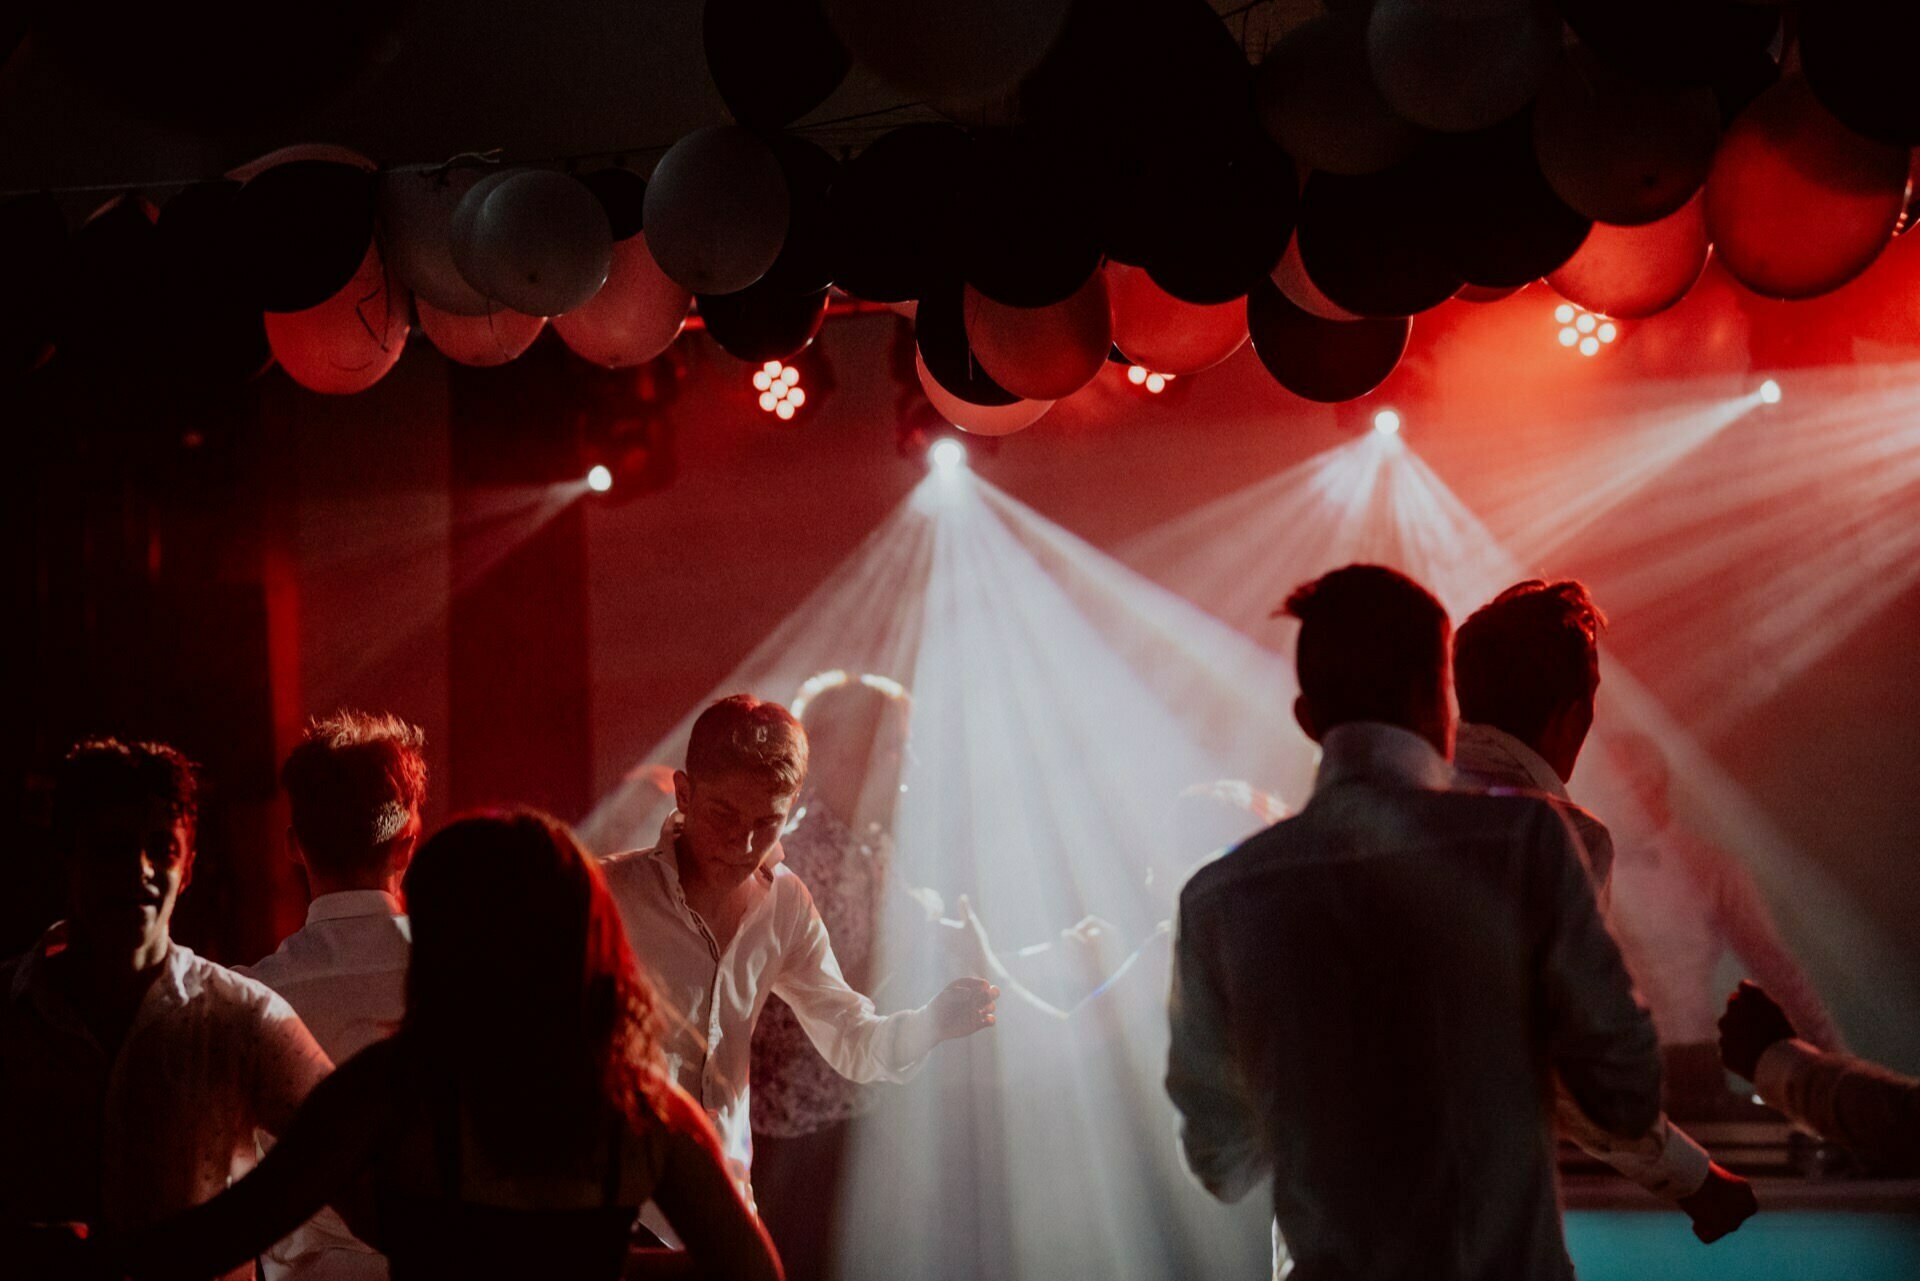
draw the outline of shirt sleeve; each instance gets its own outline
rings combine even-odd
[[[1267,1173],[1270,1164],[1256,1114],[1231,1059],[1225,1009],[1187,900],[1184,895],[1175,930],[1168,1009],[1171,1035],[1165,1088],[1179,1115],[1179,1138],[1187,1168],[1210,1194],[1223,1201],[1238,1201]]]
[[[1795,1039],[1775,1043],[1760,1056],[1756,1071],[1756,1089],[1763,1099],[1800,1127],[1862,1153],[1885,1174],[1920,1174],[1920,1082],[1849,1057],[1825,1053],[1807,1042]]]
[[[278,994],[269,992],[258,1006],[253,1029],[256,1041],[253,1057],[253,1103],[257,1125],[271,1135],[281,1136],[315,1085],[332,1071],[334,1065],[288,1002]]]
[[[1608,1133],[1584,1114],[1562,1085],[1556,1082],[1556,1121],[1561,1135],[1632,1182],[1663,1199],[1677,1202],[1698,1192],[1709,1176],[1711,1159],[1704,1148],[1662,1114],[1648,1132],[1636,1138],[1624,1138]]]
[[[1523,856],[1536,888],[1532,900],[1539,945],[1537,977],[1550,1059],[1573,1102],[1602,1132],[1631,1139],[1646,1135],[1659,1120],[1661,1071],[1655,1032],[1648,1012],[1638,1000],[1616,944],[1602,920],[1588,875],[1567,825],[1557,812],[1543,802],[1535,805]]]
[[[871,1000],[849,986],[835,957],[826,927],[803,884],[789,873],[787,890],[776,887],[778,893],[796,892],[782,913],[793,916],[786,930],[786,951],[771,990],[788,1005],[819,1054],[841,1075],[858,1082],[903,1082],[916,1074],[932,1046],[932,1015],[927,1007],[881,1016]]]

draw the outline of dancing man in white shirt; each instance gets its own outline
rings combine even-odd
[[[680,1017],[663,1041],[671,1071],[714,1120],[732,1174],[748,1192],[752,1149],[748,1076],[753,1027],[770,993],[781,996],[821,1055],[841,1074],[857,1081],[906,1081],[938,1042],[970,1035],[992,1025],[998,989],[981,978],[959,978],[922,1008],[884,1016],[846,981],[806,885],[779,863],[778,842],[807,773],[806,731],[784,707],[740,694],[714,703],[694,722],[684,769],[674,776],[676,807],[654,848],[614,855],[603,866],[634,952],[665,1003]]]
[[[1454,644],[1454,681],[1460,713],[1453,761],[1457,780],[1468,789],[1537,794],[1559,810],[1581,842],[1596,895],[1604,914],[1610,891],[1614,852],[1610,832],[1598,818],[1574,802],[1566,789],[1593,722],[1600,676],[1597,638],[1607,622],[1582,583],[1529,580],[1508,588],[1459,627]],[[1648,1134],[1624,1142],[1589,1122],[1562,1090],[1559,1115],[1563,1135],[1624,1176],[1688,1213],[1697,1237],[1708,1244],[1734,1230],[1757,1210],[1757,1200],[1748,1182],[1711,1161],[1705,1149],[1663,1115]]]
[[[1600,914],[1574,839],[1561,817],[1539,797],[1478,795],[1452,790],[1448,618],[1437,600],[1407,577],[1379,566],[1348,566],[1294,592],[1284,610],[1299,619],[1297,720],[1324,753],[1310,799],[1301,810],[1198,870],[1181,894],[1170,997],[1171,1036],[1167,1088],[1182,1117],[1181,1141],[1192,1172],[1213,1195],[1235,1201],[1270,1172],[1277,1224],[1302,1276],[1399,1281],[1570,1281],[1553,1168],[1553,1075],[1603,1131],[1629,1139],[1646,1133],[1659,1116],[1660,1063],[1652,1029]]]
[[[288,1003],[261,984],[197,956],[170,938],[169,921],[193,867],[197,826],[196,782],[191,764],[170,746],[104,739],[75,746],[55,777],[54,844],[67,863],[69,914],[28,954],[0,967],[0,1233],[26,1224],[86,1224],[96,1231],[133,1231],[211,1199],[256,1162],[255,1132],[280,1133],[331,1064]],[[52,1272],[0,1256],[0,1272],[40,1276]],[[225,1281],[251,1281],[252,1260]]]
[[[423,731],[398,717],[344,711],[312,721],[283,766],[281,779],[291,806],[287,850],[303,866],[311,896],[305,924],[258,964],[241,969],[285,997],[336,1064],[397,1031],[405,1010],[405,978],[410,952],[409,926],[400,897],[400,884],[418,844],[427,782]],[[263,1260],[266,1281],[386,1281],[386,1259],[352,1235],[335,1211],[327,1209],[267,1253]]]

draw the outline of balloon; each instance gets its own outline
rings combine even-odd
[[[858,62],[916,100],[986,100],[1011,88],[1037,66],[1059,36],[1070,8],[1068,0],[952,0],[946,3],[902,3],[898,0],[825,0],[828,20]]]
[[[493,180],[496,187],[510,172],[462,166],[428,171],[392,170],[380,175],[378,205],[382,252],[395,274],[417,297],[443,312],[467,316],[485,316],[490,301],[461,275],[451,252],[451,225],[455,212],[468,192],[479,183]]]
[[[1903,208],[1907,189],[1908,152],[1903,148],[1861,138],[1834,119],[1815,99],[1803,78],[1788,78],[1756,100],[1730,127],[1715,158],[1706,187],[1705,215],[1710,236],[1728,272],[1754,292],[1776,298],[1804,298],[1834,289],[1866,269],[1889,240]]]
[[[1719,135],[1719,107],[1713,92],[1705,87],[1662,89],[1610,70],[1589,51],[1578,47],[1568,50],[1533,107],[1533,143],[1544,177],[1562,201],[1591,219],[1622,225],[1644,224],[1664,218],[1684,205],[1705,181]]]
[[[1416,159],[1373,175],[1357,176],[1317,173],[1310,176],[1302,194],[1297,239],[1300,261],[1315,284],[1338,307],[1359,316],[1410,316],[1448,299],[1463,279],[1438,255],[1422,228],[1406,212],[1421,207],[1433,197]]]
[[[532,316],[559,316],[584,304],[598,292],[608,275],[613,243],[606,213],[593,193],[569,175],[547,170],[524,170],[483,191],[478,183],[461,202],[472,209],[459,217],[451,245],[454,259],[464,278],[480,292],[511,309]]]
[[[919,297],[959,277],[966,234],[964,202],[959,198],[972,168],[972,143],[964,131],[947,124],[914,124],[887,132],[846,165],[828,196],[835,245],[835,279],[851,295],[889,304]]]
[[[1076,183],[1067,158],[1029,134],[1000,131],[978,135],[964,196],[967,211],[964,224],[967,281],[986,296],[1013,307],[1044,307],[1072,297],[1099,268],[1100,252],[1084,187]]]
[[[1331,321],[1354,321],[1361,317],[1334,304],[1309,277],[1301,260],[1297,236],[1290,240],[1283,256],[1270,274],[1270,279],[1290,301],[1311,315]]]
[[[737,125],[700,128],[673,145],[655,169],[645,197],[644,218],[652,254],[669,276],[694,293],[723,294],[743,289],[760,279],[776,261],[788,232],[791,203],[781,166],[767,143]]]
[[[1181,213],[1170,221],[1167,232],[1145,264],[1155,283],[1179,299],[1198,304],[1220,304],[1245,295],[1254,282],[1266,278],[1284,252],[1293,229],[1298,204],[1299,178],[1289,157],[1263,135],[1254,134],[1231,165],[1210,176],[1210,180],[1188,194]]]
[[[578,309],[555,318],[552,326],[569,348],[584,359],[607,368],[624,368],[646,363],[661,355],[682,331],[692,300],[692,294],[666,276],[653,259],[644,233],[614,244],[608,280],[593,299]]]
[[[1483,304],[1501,301],[1515,294],[1525,287],[1524,285],[1500,287],[1465,284],[1452,296],[1455,300],[1478,304]]]
[[[1379,0],[1372,13],[1367,34],[1368,57],[1377,86],[1394,111],[1413,123],[1435,130],[1465,132],[1485,128],[1509,117],[1532,99],[1544,80],[1559,48],[1561,29],[1557,16],[1533,4],[1490,18],[1458,20],[1441,15],[1423,0]]]
[[[790,358],[810,346],[824,320],[829,303],[826,289],[809,295],[796,295],[774,290],[761,283],[731,294],[695,298],[709,335],[723,350],[745,361],[756,362]]]
[[[980,366],[970,346],[965,332],[963,291],[960,286],[948,286],[921,300],[914,319],[915,345],[935,379],[952,394],[974,405],[1007,405],[1021,399],[995,382]]]
[[[1180,301],[1155,285],[1143,269],[1110,263],[1105,270],[1112,305],[1114,342],[1128,357],[1152,371],[1182,376],[1199,372],[1225,361],[1247,341],[1248,327],[1244,298],[1209,307]]]
[[[1658,222],[1630,228],[1596,223],[1583,245],[1567,263],[1547,277],[1548,284],[1566,299],[1596,313],[1623,319],[1638,319],[1654,315],[1680,302],[1705,268],[1710,251],[1703,194],[1697,194],[1684,207]]]
[[[375,179],[370,170],[343,161],[296,158],[273,164],[246,180],[235,206],[236,234],[258,305],[269,311],[296,311],[316,306],[340,290],[355,275],[373,237],[375,214]]]
[[[1367,13],[1357,8],[1315,17],[1286,33],[1267,53],[1255,76],[1256,105],[1260,122],[1270,136],[1305,168],[1351,175],[1378,172],[1410,156],[1421,131],[1394,113],[1374,83],[1366,52]]]
[[[1532,122],[1524,112],[1500,124],[1474,133],[1439,136],[1431,140],[1416,162],[1426,171],[1433,198],[1423,231],[1439,258],[1468,283],[1494,287],[1520,286],[1561,266],[1578,249],[1592,222],[1567,206],[1547,183],[1534,152]]]
[[[1333,404],[1362,396],[1380,384],[1393,370],[1405,350],[1411,330],[1410,318],[1366,319],[1348,322],[1329,321],[1313,316],[1294,305],[1270,282],[1262,281],[1248,297],[1248,317],[1254,351],[1276,382],[1304,399]]]
[[[154,206],[137,196],[117,196],[99,207],[74,235],[69,263],[73,278],[63,284],[58,300],[60,325],[54,342],[62,360],[97,362],[108,366],[123,363],[145,364],[161,354],[161,327],[155,323],[164,308],[161,251]]]
[[[1821,0],[1799,8],[1798,44],[1801,68],[1814,94],[1837,119],[1865,137],[1905,146],[1920,144],[1920,107],[1910,86],[1913,51],[1920,46],[1920,10],[1910,4],[1888,4],[1873,0]]]
[[[547,323],[544,317],[526,315],[497,307],[488,316],[465,316],[442,311],[423,299],[415,298],[415,306],[420,326],[434,346],[448,359],[467,366],[488,367],[506,364],[521,355],[538,336]]]
[[[70,244],[64,215],[50,194],[16,196],[0,203],[0,281],[4,281],[6,300],[0,308],[0,380],[38,368],[52,353],[60,291],[70,269]]]
[[[162,289],[169,318],[165,330],[169,369],[187,385],[232,383],[259,375],[272,361],[261,310],[247,288],[235,233],[240,182],[215,180],[190,185],[174,195],[161,211],[157,223],[162,271]]]
[[[1053,401],[1016,400],[1007,404],[981,405],[962,399],[943,388],[930,372],[922,354],[915,352],[915,367],[923,390],[937,412],[950,423],[974,434],[996,437],[1013,434],[1031,425],[1052,408]]]
[[[1729,0],[1555,0],[1566,20],[1585,44],[1608,63],[1636,79],[1655,85],[1712,85],[1755,52],[1768,48],[1780,26],[1780,13],[1775,9]],[[1807,8],[1820,7],[1830,0],[1818,0]]]
[[[409,329],[409,297],[396,277],[386,269],[377,245],[370,245],[354,278],[333,297],[314,308],[296,312],[270,312],[264,319],[274,358],[296,382],[313,391],[330,394],[353,394],[368,389],[390,371],[402,354]]]
[[[702,23],[703,43],[708,71],[719,94],[736,121],[755,128],[778,128],[791,123],[826,101],[844,79],[852,64],[850,55],[828,23],[818,0],[705,0]]]
[[[628,239],[642,231],[644,223],[644,199],[647,185],[645,179],[630,169],[616,166],[597,170],[582,176],[580,180],[598,199],[607,217],[612,238],[616,242]]]
[[[834,280],[835,244],[827,196],[839,174],[840,164],[819,145],[794,135],[776,134],[767,139],[779,162],[790,200],[789,227],[777,258],[758,283],[772,291],[794,295],[817,293],[830,287]]]
[[[1029,400],[1057,400],[1072,394],[1098,375],[1112,346],[1113,322],[1105,275],[1097,272],[1068,300],[1036,309],[1006,306],[968,285],[964,295],[964,325],[969,346],[989,378],[1012,393]]]

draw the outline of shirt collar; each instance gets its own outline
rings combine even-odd
[[[47,971],[48,957],[67,946],[68,924],[64,920],[50,927],[15,970],[11,995],[16,1000],[29,1000],[46,1017],[75,1029],[92,1039],[83,1022],[53,986]],[[160,971],[142,999],[128,1035],[167,1010],[182,1007],[198,996],[204,987],[204,977],[195,952],[171,939]]]
[[[1454,759],[1455,768],[1477,775],[1497,778],[1503,783],[1540,792],[1564,801],[1571,801],[1564,783],[1557,773],[1536,751],[1516,737],[1494,726],[1464,721],[1457,726]]]
[[[1315,795],[1329,787],[1342,782],[1367,781],[1398,787],[1438,790],[1448,789],[1452,773],[1445,758],[1423,737],[1404,728],[1376,722],[1347,722],[1328,731],[1321,740],[1322,757],[1313,788]]]
[[[306,917],[306,924],[345,918],[376,917],[395,917],[404,915],[404,909],[398,899],[384,891],[372,890],[354,890],[323,894],[311,900]]]

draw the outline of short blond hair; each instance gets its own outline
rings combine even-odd
[[[805,728],[784,706],[740,693],[714,702],[695,720],[687,749],[686,772],[695,779],[727,773],[757,774],[787,790],[797,791],[807,774],[809,750]]]

